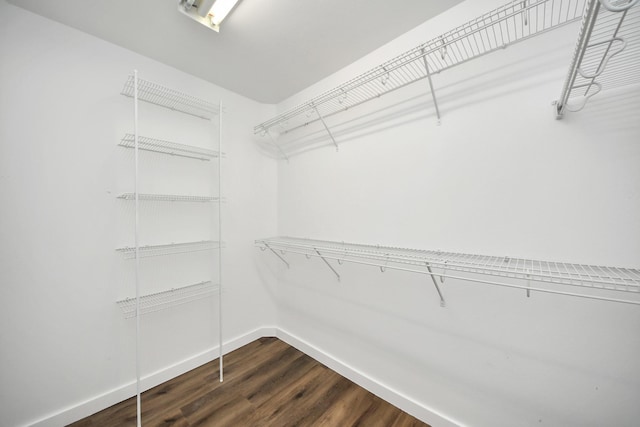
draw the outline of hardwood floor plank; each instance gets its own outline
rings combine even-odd
[[[394,406],[376,396],[373,396],[372,403],[366,411],[365,410],[354,424],[354,426],[371,427],[387,427],[393,424],[401,411]]]
[[[342,426],[347,427],[355,425],[359,417],[372,405],[374,395],[366,390],[351,382],[349,389],[344,392],[344,397],[335,401],[318,420],[315,425],[322,427]]]
[[[143,417],[142,420],[142,425],[145,427],[190,427],[191,425],[178,408],[170,413],[166,412],[161,416],[152,416],[156,414],[151,414],[150,419]]]
[[[399,412],[398,416],[394,422],[390,427],[423,427],[428,425],[424,423],[412,416],[405,412]]]
[[[318,363],[304,354],[300,353],[298,357],[290,363],[281,365],[276,367],[270,372],[265,372],[263,378],[256,378],[254,382],[245,384],[240,388],[240,392],[254,405],[259,405],[270,399],[279,392],[288,388],[290,384],[296,381]]]
[[[254,406],[252,411],[241,419],[239,425],[258,426],[267,426],[276,425],[276,419],[280,416],[281,412],[288,410],[287,406],[291,401],[295,399],[295,395],[299,392],[304,385],[324,374],[324,371],[320,365],[316,364],[296,380],[292,381],[287,388],[278,390],[262,403]]]
[[[314,408],[317,406],[324,406],[323,396],[331,389],[336,386],[342,377],[322,365],[318,364],[318,368],[315,373],[304,379],[293,384],[283,393],[278,393],[278,405],[274,404],[275,409],[270,420],[270,425],[279,426],[287,426],[308,425],[319,416]],[[267,402],[273,404],[271,400]]]
[[[405,413],[331,370],[310,357],[276,338],[262,338],[225,355],[225,382],[219,383],[217,359],[162,384],[142,394],[142,419],[144,427],[192,427],[201,426],[260,427],[311,426],[334,427],[364,426],[369,427],[428,427],[428,425]],[[74,427],[136,426],[136,402],[134,397],[70,425]]]

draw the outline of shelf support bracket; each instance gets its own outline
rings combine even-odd
[[[435,277],[433,272],[429,263],[427,263],[426,266],[430,276],[434,284],[440,299],[440,306],[442,307],[446,307],[446,303],[444,299],[443,295]]]
[[[339,151],[338,145],[331,131],[327,125],[323,117],[316,106],[312,103],[311,106],[315,111],[324,127],[331,139],[336,148],[336,151]]]
[[[435,108],[436,115],[438,120],[438,126],[441,122],[440,123],[441,116],[440,118],[440,113],[434,88],[432,81],[431,74],[428,64],[426,56],[426,52],[423,47],[422,52],[423,56],[422,57],[424,64],[431,93],[433,101]],[[444,58],[444,53],[443,56]]]
[[[288,268],[290,268],[290,266],[288,262],[279,254],[272,248],[271,249],[270,245],[265,242],[262,243],[265,245],[266,249],[267,248],[281,260],[287,267]]]
[[[336,276],[338,281],[340,281],[340,276],[339,274],[322,255],[315,247],[314,250],[317,254],[332,271]]]
[[[270,130],[266,130],[266,133],[269,137],[272,143],[277,149],[285,159],[288,163],[289,162],[289,158],[287,156],[276,141],[272,134],[268,131]]]

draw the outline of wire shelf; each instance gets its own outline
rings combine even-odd
[[[520,288],[542,292],[555,293],[620,302],[626,302],[640,305],[640,269],[597,266],[516,258],[413,249],[345,243],[287,237],[276,237],[254,241],[257,247],[274,251],[279,256],[289,253],[293,253],[335,260],[339,262],[351,262],[379,267],[383,270],[387,268],[426,274],[438,277],[448,277],[501,286]],[[523,282],[537,282],[546,286],[536,288],[520,284],[514,284],[504,280],[500,281],[480,279],[474,275],[496,277]],[[600,295],[600,291],[633,294],[633,298],[627,299]],[[451,272],[471,273],[475,276],[456,275]],[[566,291],[570,288],[577,290]]]
[[[206,196],[173,195],[159,194],[144,194],[140,193],[137,198],[141,201],[149,201],[172,202],[198,202],[203,203],[216,202],[220,201],[218,197]],[[124,193],[116,197],[125,200],[135,200],[135,193]]]
[[[561,118],[566,111],[573,112],[581,111],[591,98],[603,90],[608,90],[640,83],[640,15],[640,8],[635,1],[627,0],[612,1],[625,9],[620,11],[611,11],[598,0],[589,0],[567,76],[564,83],[561,95],[556,104],[557,117]]]
[[[194,252],[210,250],[220,248],[219,241],[205,240],[204,241],[192,242],[176,243],[156,245],[139,246],[139,255],[141,258],[146,257],[160,256]],[[115,249],[123,255],[124,259],[135,259],[135,247],[122,247]]]
[[[155,152],[176,156],[209,161],[213,158],[217,158],[220,152],[211,150],[182,144],[143,136],[138,136],[138,144],[139,150]],[[135,148],[135,136],[132,134],[125,134],[118,145],[127,148]]]
[[[312,123],[323,119],[361,104],[455,66],[580,19],[586,0],[516,0],[483,15],[412,49],[338,86],[254,127],[254,134],[265,134],[275,127],[279,127],[279,133],[287,133]]]
[[[219,285],[215,285],[210,281],[204,281],[195,284],[172,289],[165,291],[140,296],[139,301],[139,310],[141,315],[159,311],[190,302],[206,298],[212,295],[215,291],[219,289]],[[116,301],[126,319],[136,317],[136,297],[123,299],[124,300]]]
[[[197,117],[208,120],[219,113],[219,106],[199,98],[164,86],[153,82],[138,78],[138,99],[149,103]],[[129,75],[126,81],[121,94],[130,97],[134,97],[135,93],[135,76]]]

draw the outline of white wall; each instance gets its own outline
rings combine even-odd
[[[437,413],[461,425],[631,426],[640,416],[637,402],[640,397],[640,312],[636,307],[537,294],[528,299],[520,292],[449,280],[442,286],[449,306],[441,308],[427,276],[342,265],[340,284],[320,261],[291,257],[292,269],[283,272],[277,260],[252,248],[252,239],[278,234],[391,245],[636,267],[640,258],[640,199],[638,91],[599,97],[583,112],[555,122],[549,103],[558,96],[575,36],[576,26],[507,49],[435,77],[443,119],[437,127],[425,84],[414,85],[329,122],[341,143],[338,155],[318,127],[307,130],[328,145],[276,165],[255,146],[251,127],[272,115],[273,110],[143,57],[1,2],[0,7],[0,267],[0,410],[7,425],[59,425],[130,396],[133,377],[133,322],[124,320],[114,303],[126,292],[130,278],[113,248],[126,243],[131,216],[114,195],[129,190],[131,157],[115,144],[131,128],[131,101],[119,95],[126,76],[136,67],[143,77],[213,100],[222,98],[227,108],[224,125],[225,189],[225,341],[274,324],[424,408],[413,412],[431,422]],[[143,317],[143,358],[146,374],[159,369],[168,375],[210,356],[206,351],[216,346],[215,315],[203,302]],[[500,4],[500,0],[467,1],[278,106],[283,110]],[[144,107],[147,131],[180,135],[183,128],[162,122],[162,113]],[[144,167],[176,167],[170,172],[180,176],[191,167],[146,157]],[[180,191],[191,185],[164,178],[161,189]],[[211,129],[189,128],[188,132],[203,145]],[[162,211],[150,210],[153,229],[161,230]],[[184,237],[172,227],[164,230],[166,239]]]
[[[639,268],[640,253],[640,144],[640,89],[599,96],[583,111],[556,122],[551,104],[559,95],[576,38],[577,25],[572,25],[434,76],[443,122],[438,127],[425,81],[327,120],[340,144],[339,154],[319,126],[305,128],[303,132],[285,138],[318,141],[325,145],[280,163],[278,179],[278,233],[283,235],[362,243]],[[441,308],[429,277],[353,265],[338,266],[343,280],[339,282],[320,260],[290,255],[291,270],[283,270],[276,259],[265,253],[263,264],[280,278],[278,326],[332,357],[427,408],[413,412],[440,426],[436,413],[462,426],[634,426],[640,417],[640,310],[635,306],[540,294],[526,298],[524,292],[453,280],[442,284],[448,307]],[[279,105],[281,111],[327,90],[411,47],[502,3],[501,1],[466,1]]]
[[[117,146],[119,139],[133,128],[131,100],[119,95],[127,76],[137,67],[141,77],[217,102],[221,98],[226,108],[223,125],[224,175],[223,194],[228,200],[223,209],[224,271],[224,340],[228,341],[275,322],[275,306],[269,289],[264,287],[252,260],[257,255],[251,243],[256,236],[276,234],[276,163],[258,152],[252,140],[252,125],[273,109],[232,93],[144,57],[0,1],[0,225],[0,324],[0,411],[3,425],[62,425],[131,396],[134,373],[134,320],[125,320],[114,301],[133,294],[131,261],[124,261],[113,249],[132,243],[132,207],[114,196],[132,190],[132,152]],[[213,357],[217,342],[217,299],[210,298],[142,317],[142,363],[144,376],[159,371],[147,385]],[[215,170],[201,162],[141,153],[142,191],[195,194],[215,194]],[[215,228],[209,228],[206,207],[164,206],[156,203],[144,208],[142,244],[209,238]],[[204,146],[215,147],[217,128],[200,120],[141,104],[141,134]],[[145,281],[143,293],[164,289],[174,278],[176,287],[200,280],[192,268],[204,268],[215,275],[215,253],[205,253],[190,265],[165,256],[148,261],[146,273],[163,272],[152,281]]]

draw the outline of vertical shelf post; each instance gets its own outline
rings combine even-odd
[[[222,201],[222,119],[223,109],[222,102],[220,99],[219,103],[218,144],[218,194],[220,202],[218,204],[218,239],[219,243],[218,254],[218,303],[219,325],[219,381],[223,383],[223,348],[222,325]]]
[[[139,162],[138,119],[138,79],[137,70],[134,70],[134,161],[135,165],[134,182],[134,188],[135,200],[134,204],[135,218],[134,235],[135,257],[135,272],[136,324],[136,349],[135,353],[136,365],[136,395],[137,413],[136,418],[138,427],[142,427],[141,416],[141,387],[140,380],[141,376],[140,369],[140,308],[139,263]]]

